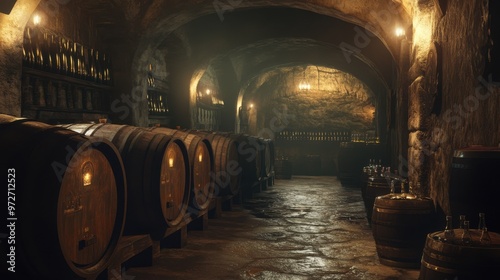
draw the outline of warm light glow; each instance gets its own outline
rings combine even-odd
[[[174,158],[169,158],[169,167],[172,168],[174,167]]]
[[[399,37],[403,37],[405,34],[405,32],[403,28],[399,27],[397,27],[395,31],[396,36]]]
[[[206,91],[207,96],[208,94],[209,96],[211,92],[208,88]]]
[[[82,169],[83,177],[83,186],[88,186],[92,184],[93,172],[93,166],[91,162],[87,162],[83,165]]]
[[[36,25],[39,25],[41,22],[41,16],[37,14],[38,15],[34,15],[33,19],[33,23]]]
[[[199,162],[202,162],[203,160],[203,155],[200,153],[198,158]]]
[[[309,90],[311,89],[311,85],[308,83],[303,81],[299,83],[299,90]]]
[[[255,106],[254,105],[253,103],[250,103],[249,106],[251,109]]]

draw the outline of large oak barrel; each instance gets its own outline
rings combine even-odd
[[[239,164],[243,171],[241,177],[240,184],[245,190],[251,187],[262,179],[265,173],[265,153],[261,152],[266,148],[263,143],[259,138],[245,134],[227,134],[227,136],[234,140],[236,144],[238,152]]]
[[[292,163],[288,158],[283,156],[283,157],[275,159],[275,163],[274,167],[275,171],[275,178],[278,179],[291,179],[292,177]]]
[[[449,242],[444,241],[444,235],[443,231],[430,233],[427,235],[422,257],[419,279],[424,280],[461,279],[471,280],[482,279],[497,279],[500,271],[500,234],[495,232],[489,232],[491,240],[491,244],[487,245],[482,245],[479,241],[481,234],[481,230],[470,230],[472,241],[472,245],[462,245],[459,240]],[[454,232],[459,239],[462,233],[462,229],[455,229]]]
[[[108,266],[113,256],[123,229],[125,219],[127,188],[123,163],[118,151],[110,141],[85,136],[66,129],[31,120],[4,115],[0,115],[0,167],[11,180],[5,192],[9,191],[11,206],[8,224],[13,224],[10,235],[15,237],[15,243],[2,242],[0,246],[2,255],[11,254],[8,258],[15,261],[16,275],[23,279],[93,279]],[[9,263],[2,262],[2,272],[8,271],[4,266]],[[10,246],[16,246],[13,253]]]
[[[361,174],[363,166],[365,166],[368,159],[366,158],[365,143],[357,142],[341,142],[339,150],[337,157],[337,177],[340,181],[342,185],[347,186],[358,186],[360,181]]]
[[[500,215],[498,215],[498,197],[500,197],[500,186],[498,173],[500,169],[500,147],[472,146],[470,147],[461,149],[454,151],[452,162],[449,189],[449,202],[452,215],[454,219],[454,224],[458,224],[458,217],[461,215],[466,215],[466,219],[470,221],[471,228],[478,226],[479,217],[478,213],[485,213],[487,219],[486,224],[491,231],[500,231]]]
[[[241,176],[242,176],[242,168],[239,164],[238,146],[236,142],[226,135],[219,134],[214,132],[208,132],[193,130],[187,130],[186,132],[197,134],[210,142],[213,150],[215,171],[214,188],[215,195],[220,196],[234,196],[239,192]]]
[[[163,236],[165,229],[179,224],[184,218],[188,206],[190,190],[190,171],[187,150],[182,140],[162,134],[150,132],[138,127],[124,125],[104,124],[72,124],[64,126],[83,134],[104,138],[114,143],[120,152],[122,157],[127,175],[127,182],[129,193],[128,199],[127,216],[123,235],[144,234],[150,234]]]
[[[436,230],[436,213],[433,202],[430,198],[404,199],[393,199],[400,194],[387,194],[389,195],[380,196],[375,199],[371,223],[372,232],[376,243],[377,254],[381,263],[390,266],[406,268],[419,268],[423,249],[427,234]]]
[[[213,185],[215,176],[214,169],[214,157],[212,147],[208,140],[194,134],[179,130],[161,127],[155,127],[148,129],[155,133],[160,133],[181,139],[187,147],[189,156],[189,160],[191,168],[191,195],[189,212],[197,212],[191,214],[195,215],[199,212],[208,208],[211,200],[214,196],[214,189]]]
[[[378,174],[374,174],[373,176],[369,176],[366,184],[366,188],[363,193],[363,188],[362,191],[362,196],[366,212],[366,217],[370,225],[371,223],[374,203],[376,198],[383,195],[389,194],[391,189],[390,184],[390,179],[387,178]]]

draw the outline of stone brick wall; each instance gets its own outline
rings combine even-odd
[[[454,150],[471,145],[497,146],[500,141],[500,93],[499,84],[482,78],[485,62],[484,49],[488,35],[487,8],[487,1],[472,0],[468,1],[450,0],[443,15],[436,11],[431,11],[429,7],[424,5],[416,8],[433,16],[428,19],[428,26],[419,26],[430,28],[431,35],[426,42],[414,42],[410,69],[409,106],[409,177],[414,183],[421,182],[421,192],[430,196],[444,213],[449,213],[449,202],[448,195],[451,164]],[[419,31],[415,28],[416,34],[430,31]]]

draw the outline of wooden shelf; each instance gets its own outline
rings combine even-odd
[[[23,67],[23,73],[39,77],[48,79],[61,81],[81,86],[104,90],[111,90],[113,86],[101,84],[96,82],[82,79],[61,74],[45,71],[29,67]]]

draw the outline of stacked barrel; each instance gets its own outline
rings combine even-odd
[[[31,120],[4,115],[0,115],[0,165],[3,170],[9,170],[12,177],[9,184],[9,192],[16,195],[10,203],[9,214],[16,229],[16,271],[27,279],[76,279],[86,278],[93,279],[106,268],[113,256],[124,227],[127,209],[127,183],[124,164],[119,152],[110,141],[83,135],[61,127],[57,127]]]
[[[256,185],[272,185],[274,156],[273,142],[267,139],[241,134],[184,130],[155,127],[147,128],[103,123],[95,124],[68,124],[55,126],[33,120],[0,114],[0,166],[4,170],[12,170],[15,181],[9,185],[16,197],[16,205],[12,207],[12,216],[20,219],[16,223],[16,236],[19,241],[16,253],[19,270],[28,278],[40,277],[57,279],[98,278],[118,256],[118,245],[122,238],[148,234],[152,240],[162,240],[171,229],[176,229],[208,213],[214,200],[220,198],[231,199]],[[2,253],[7,250],[2,242]]]

